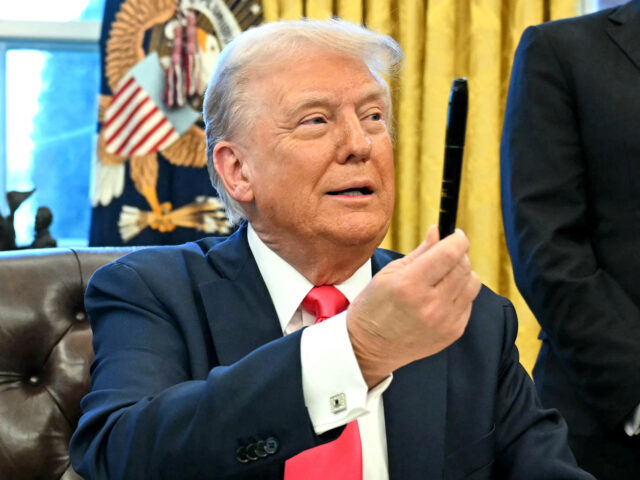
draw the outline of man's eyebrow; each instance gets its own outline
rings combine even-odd
[[[336,102],[331,95],[316,92],[305,95],[301,100],[295,102],[287,109],[287,113],[289,116],[293,116],[305,110],[320,107],[328,107],[335,106]]]
[[[390,95],[388,90],[381,85],[380,84],[373,86],[367,90],[358,103],[361,105],[369,104],[370,102],[383,101],[385,108],[390,108]]]
[[[298,101],[294,102],[286,111],[287,116],[292,117],[306,110],[321,107],[334,107],[337,103],[333,96],[322,92],[311,92],[306,94]],[[377,101],[383,101],[385,108],[389,107],[389,91],[381,85],[378,84],[367,89],[357,102],[360,106]]]

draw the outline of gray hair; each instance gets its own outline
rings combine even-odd
[[[399,44],[389,36],[373,32],[361,26],[337,19],[321,21],[315,20],[283,21],[263,24],[245,31],[226,46],[220,56],[205,94],[203,111],[205,124],[207,164],[210,178],[225,206],[228,218],[236,225],[246,218],[243,209],[227,192],[221,179],[215,169],[213,161],[213,151],[218,141],[229,140],[240,124],[250,127],[251,117],[245,114],[251,110],[251,99],[246,91],[251,69],[269,64],[285,55],[289,57],[311,46],[319,47],[337,52],[363,62],[382,85],[389,89],[384,77],[390,78],[397,73],[404,58]]]

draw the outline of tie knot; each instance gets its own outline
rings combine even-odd
[[[317,287],[313,287],[302,302],[302,306],[310,312],[316,315],[316,324],[343,311],[348,307],[349,303],[348,299],[336,288],[330,285],[325,285]]]

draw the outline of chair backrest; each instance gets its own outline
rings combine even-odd
[[[14,480],[53,479],[71,480],[80,478],[69,464],[68,443],[80,417],[80,400],[89,390],[89,370],[93,357],[90,327],[84,307],[84,294],[87,281],[97,268],[129,252],[134,248],[88,248],[82,249],[41,249],[0,252],[0,479]]]

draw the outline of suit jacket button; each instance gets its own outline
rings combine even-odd
[[[266,443],[264,440],[260,440],[255,443],[255,452],[257,456],[262,458],[267,456],[268,455],[265,449],[266,445]]]
[[[250,444],[246,446],[246,448],[245,452],[246,456],[249,460],[254,461],[258,459],[259,458],[255,450],[256,450],[256,446],[254,443],[250,443]]]
[[[241,463],[248,463],[249,459],[246,454],[246,447],[242,446],[236,450],[236,459]]]
[[[278,450],[279,448],[279,444],[278,440],[274,437],[268,437],[265,442],[264,450],[267,454],[271,455],[275,454]]]

